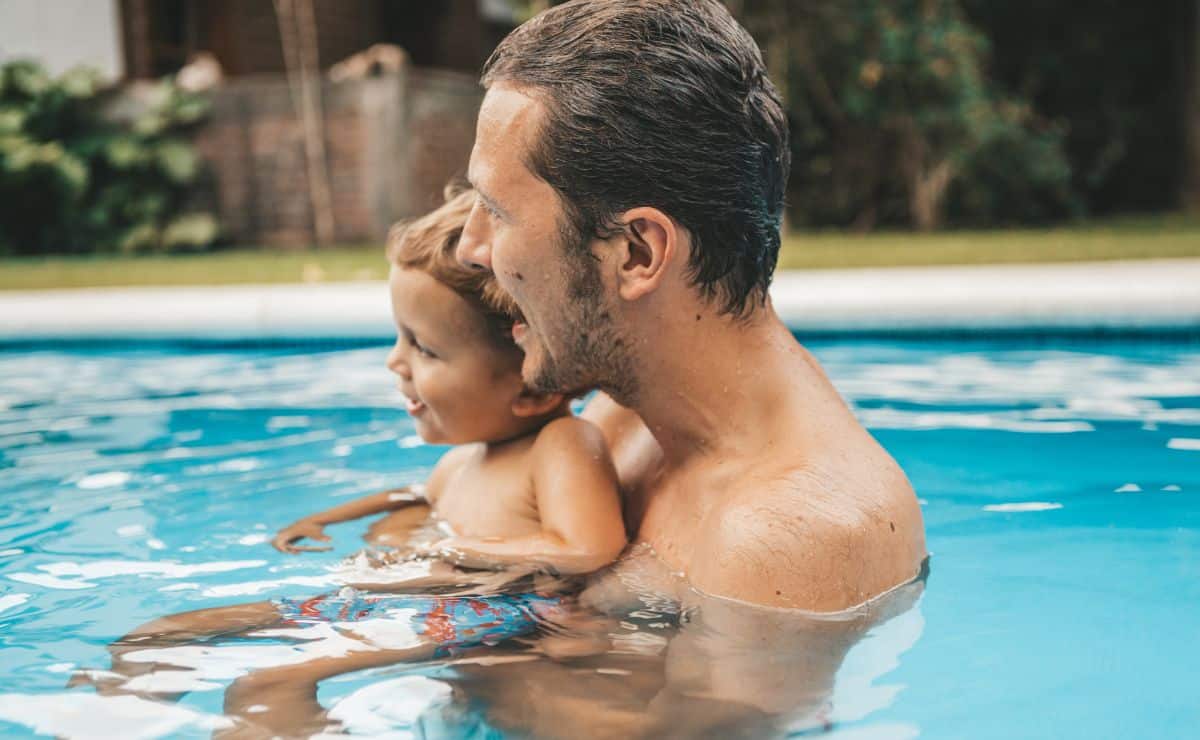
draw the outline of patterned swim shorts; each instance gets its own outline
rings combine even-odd
[[[415,632],[444,650],[494,644],[535,631],[540,619],[551,617],[562,609],[562,598],[531,593],[473,597],[401,595],[363,592],[351,587],[345,587],[338,591],[321,594],[307,599],[279,599],[274,602],[286,624],[347,623],[373,619],[408,618]]]

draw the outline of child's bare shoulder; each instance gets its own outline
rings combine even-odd
[[[474,444],[467,444],[454,447],[445,453],[438,461],[426,482],[426,496],[432,504],[451,479],[477,456],[480,445]]]
[[[539,431],[531,450],[532,468],[536,488],[540,489],[546,484],[558,490],[559,484],[572,485],[589,481],[606,490],[610,488],[615,489],[615,469],[604,436],[598,427],[590,422],[574,417],[563,417],[550,422]]]
[[[540,429],[534,443],[534,449],[537,454],[550,453],[560,453],[566,451],[578,451],[607,458],[608,450],[604,437],[598,426],[581,418],[573,416],[566,416],[551,421]]]

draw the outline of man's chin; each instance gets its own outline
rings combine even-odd
[[[532,391],[544,393],[555,392],[554,390],[546,387],[553,379],[547,376],[542,367],[527,362],[522,365],[522,380],[525,386]]]
[[[555,369],[534,353],[527,352],[522,365],[522,379],[525,385],[531,390],[542,393],[556,393],[562,390],[560,379]]]

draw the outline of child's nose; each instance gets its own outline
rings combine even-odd
[[[390,350],[387,360],[387,367],[395,374],[406,380],[411,379],[411,370],[405,356],[404,351],[399,342]]]

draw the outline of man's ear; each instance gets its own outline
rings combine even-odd
[[[659,287],[679,249],[682,230],[670,217],[656,208],[638,207],[623,213],[620,220],[626,225],[624,239],[626,250],[617,271],[619,293],[624,300],[635,301],[653,292]]]
[[[512,402],[512,411],[515,416],[532,418],[552,412],[563,403],[565,395],[560,393],[543,393],[531,390],[527,388],[523,388]]]

